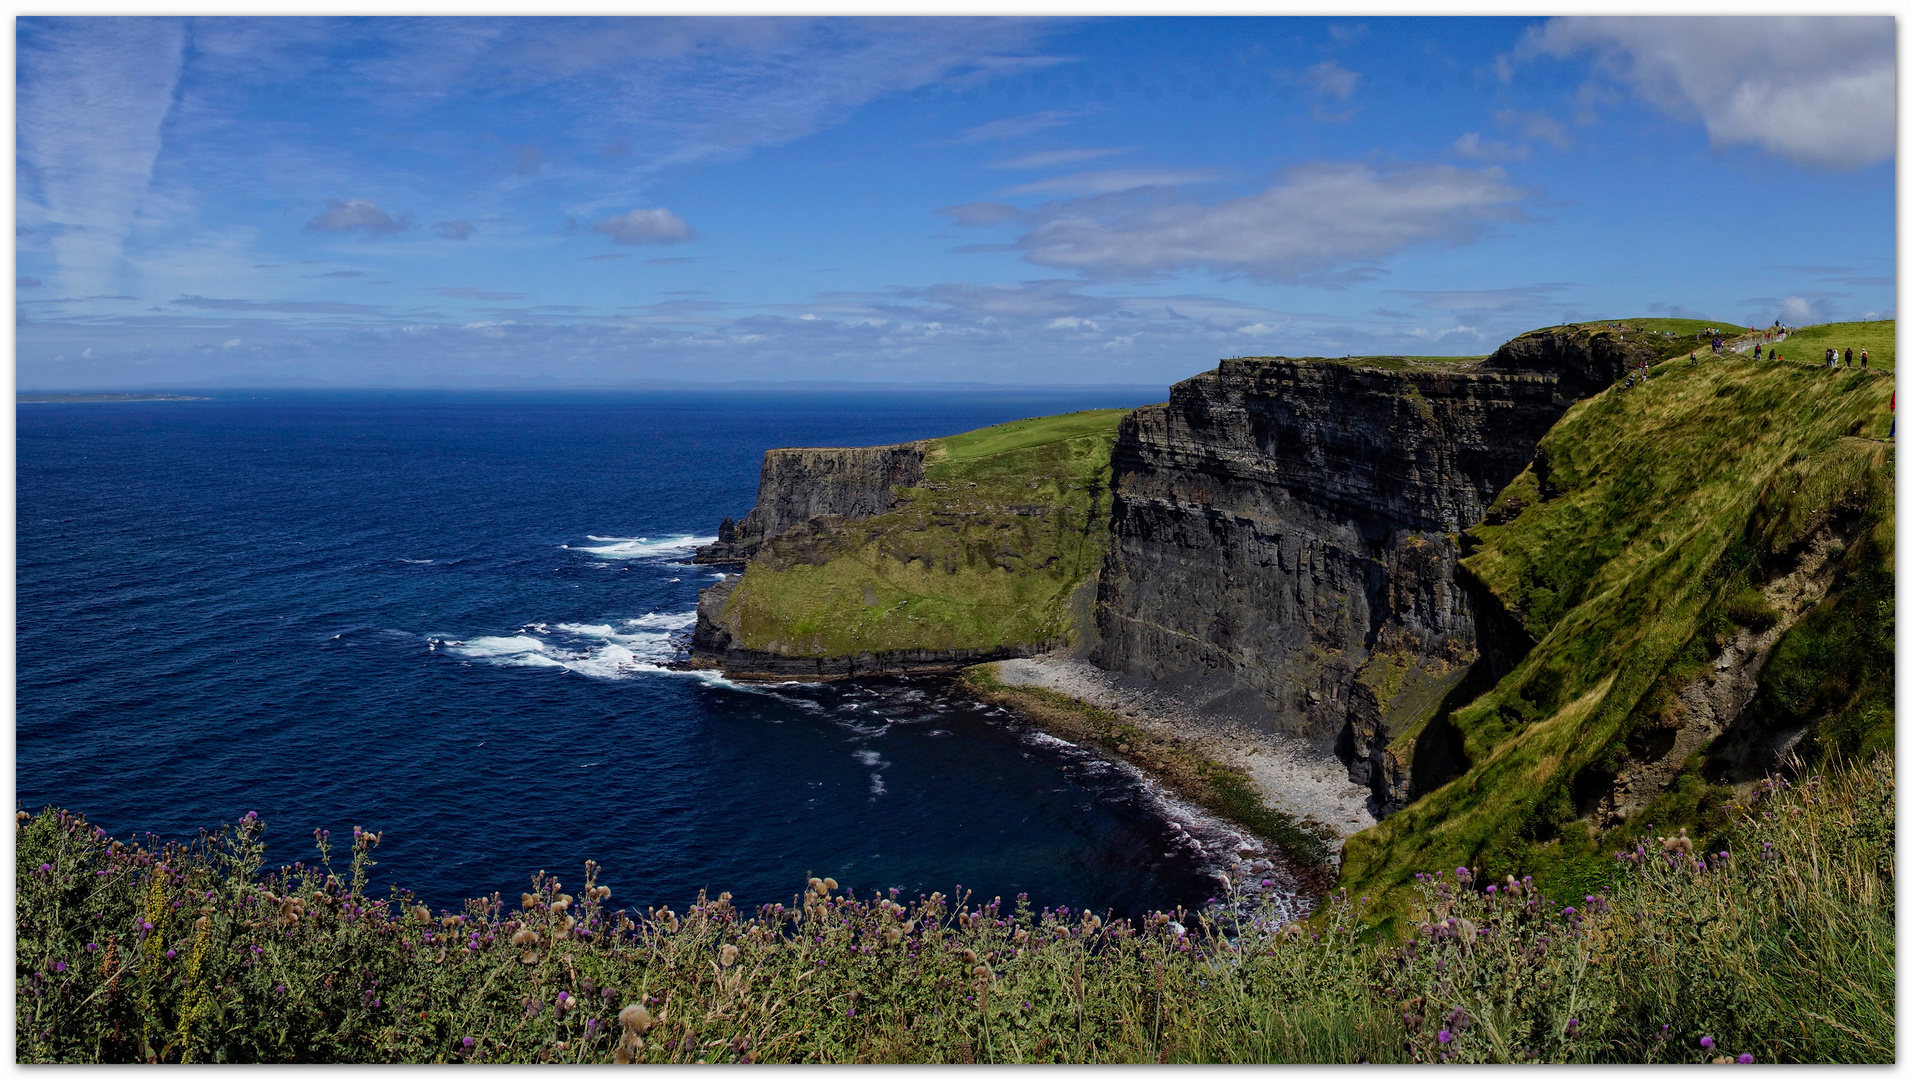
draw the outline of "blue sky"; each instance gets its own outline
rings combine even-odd
[[[1804,323],[1895,314],[1895,28],[1891,18],[1272,19],[20,19],[17,23],[17,373],[21,389],[255,386],[617,386],[679,380],[1167,384],[1233,355],[1472,354],[1555,321],[1651,314]]]

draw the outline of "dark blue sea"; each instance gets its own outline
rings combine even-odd
[[[1166,394],[1090,392],[754,392],[550,393],[207,392],[212,401],[17,405],[17,804],[67,806],[113,833],[186,837],[258,811],[276,863],[310,858],[313,828],[382,830],[377,876],[443,908],[494,891],[513,897],[541,869],[572,881],[595,858],[620,903],[684,905],[706,888],[748,904],[789,900],[813,873],[855,888],[1009,896],[1128,913],[1207,901],[1217,889],[1187,831],[1190,818],[1129,771],[1027,730],[1014,716],[955,696],[940,678],[746,687],[661,666],[679,655],[710,570],[681,562],[725,514],[740,517],[752,505],[762,452],[774,446],[875,444],[948,434],[1021,417],[1146,401]]]

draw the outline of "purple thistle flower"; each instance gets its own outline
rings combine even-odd
[[[176,957],[176,951],[172,949],[167,949],[164,955],[168,960]]]
[[[463,1047],[468,1050],[475,1046],[475,1039],[469,1035],[463,1038],[462,1043]]]
[[[1450,1031],[1443,1028],[1438,1032],[1437,1037],[1439,1043],[1443,1045],[1450,1043],[1453,1037]]]
[[[1699,1040],[1701,1047],[1708,1049],[1712,1049],[1715,1045],[1713,1038],[1709,1036],[1704,1036]]]
[[[62,961],[56,961],[53,966],[54,971],[60,974],[64,974],[67,969],[67,965]]]
[[[1742,1053],[1737,1059],[1738,1064],[1750,1064],[1754,1063],[1754,1058],[1752,1054],[1748,1053]]]
[[[1569,906],[1563,909],[1563,914],[1569,916],[1574,915],[1577,910],[1573,907]]]
[[[1494,894],[1498,892],[1496,883],[1495,885],[1489,885],[1485,891],[1489,894]]]

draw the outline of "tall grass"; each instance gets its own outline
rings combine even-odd
[[[348,865],[333,868],[327,835],[316,833],[317,860],[263,872],[265,824],[254,816],[188,844],[124,845],[65,810],[20,815],[17,838],[16,1027],[20,1062],[210,1061],[445,1062],[1016,1062],[1701,1061],[1749,1055],[1757,1061],[1893,1061],[1895,835],[1892,761],[1883,756],[1793,784],[1769,782],[1738,815],[1729,849],[1707,852],[1676,836],[1615,857],[1607,889],[1559,902],[1522,880],[1487,881],[1467,867],[1422,873],[1408,941],[1376,945],[1365,899],[1340,892],[1308,923],[1280,924],[1251,909],[1158,913],[1130,921],[1000,899],[855,897],[814,878],[790,904],[739,911],[725,894],[684,910],[619,911],[589,862],[574,895],[545,875],[511,905],[496,895],[434,914],[400,891],[378,900],[364,891],[378,835],[354,831]]]

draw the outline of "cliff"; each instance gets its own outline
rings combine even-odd
[[[760,475],[757,502],[740,523],[725,518],[719,528],[717,543],[700,549],[692,561],[710,564],[745,563],[767,540],[817,518],[832,517],[857,520],[885,513],[902,503],[901,489],[922,483],[926,441],[864,448],[776,449],[766,452]]]
[[[1389,748],[1428,722],[1480,654],[1477,605],[1456,575],[1460,532],[1480,522],[1501,489],[1531,463],[1538,442],[1578,395],[1608,383],[1654,351],[1611,333],[1565,329],[1528,334],[1475,361],[1237,359],[1174,386],[1167,404],[1140,409],[1122,425],[1112,456],[1114,474],[1113,537],[1098,589],[1096,664],[1162,684],[1233,715],[1257,717],[1270,728],[1333,743],[1355,781],[1372,786],[1377,810],[1396,809],[1413,793],[1407,763]]]
[[[699,562],[744,562],[745,570],[701,594],[690,663],[742,677],[837,677],[884,672],[951,670],[972,663],[1082,645],[1091,629],[1092,580],[1107,544],[1108,455],[1122,410],[1098,410],[1006,424],[966,434],[892,447],[772,450],[766,457],[756,506],[728,535],[698,554]]]
[[[1709,357],[1695,364],[1676,359],[1642,386],[1599,394],[1575,406],[1540,440],[1534,463],[1501,492],[1483,519],[1462,535],[1461,573],[1478,613],[1491,609],[1500,637],[1523,639],[1524,648],[1502,650],[1500,669],[1450,702],[1433,723],[1393,747],[1418,778],[1414,801],[1345,845],[1341,885],[1400,907],[1411,888],[1409,864],[1474,867],[1488,878],[1530,873],[1542,887],[1575,895],[1599,887],[1617,850],[1688,827],[1699,839],[1725,830],[1754,782],[1794,750],[1809,761],[1865,755],[1892,747],[1894,506],[1889,373]],[[1427,754],[1443,759],[1438,769],[1422,769]]]

